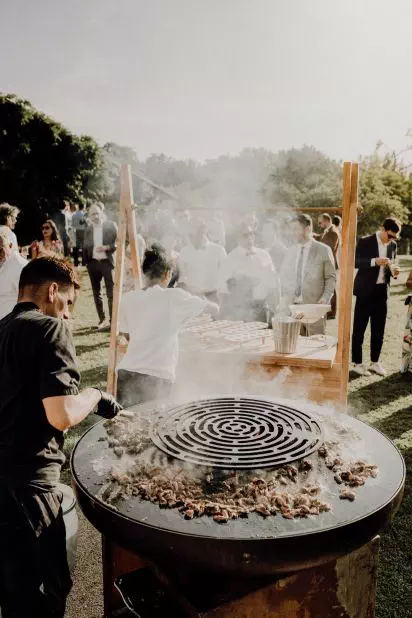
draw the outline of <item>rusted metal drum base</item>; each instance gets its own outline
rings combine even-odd
[[[379,546],[379,536],[361,548],[345,556],[321,566],[278,578],[269,577],[251,580],[238,580],[229,577],[209,575],[201,578],[183,571],[167,572],[158,569],[158,565],[150,565],[154,582],[142,589],[138,589],[138,582],[148,578],[137,577],[135,595],[140,602],[146,597],[147,602],[157,585],[173,598],[173,606],[181,606],[181,610],[173,609],[173,618],[248,618],[252,616],[266,618],[373,618],[375,613],[376,576]],[[110,552],[105,552],[105,616],[111,616],[110,612],[119,608],[120,597],[113,594],[114,590],[110,583],[116,577],[132,569],[140,568],[148,570],[138,558],[115,546],[111,546]]]

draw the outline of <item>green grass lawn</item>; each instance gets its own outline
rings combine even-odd
[[[405,457],[408,473],[404,501],[391,529],[382,535],[382,539],[377,601],[377,618],[412,618],[412,496],[411,492],[412,476],[412,379],[399,374],[401,343],[406,314],[404,300],[407,293],[404,283],[412,264],[412,258],[406,257],[400,260],[402,272],[398,280],[394,283],[389,303],[389,310],[384,347],[381,359],[388,371],[386,379],[376,376],[352,379],[349,388],[349,399],[353,414],[377,427],[396,443]],[[109,335],[105,333],[97,333],[94,329],[97,319],[90,287],[85,273],[82,290],[75,309],[75,340],[82,376],[82,386],[97,386],[104,388],[106,383]],[[66,452],[70,452],[75,442],[85,429],[96,421],[96,417],[91,416],[69,433],[66,439]],[[369,336],[367,331],[364,360],[368,360]],[[68,481],[69,472],[67,466],[63,474]]]

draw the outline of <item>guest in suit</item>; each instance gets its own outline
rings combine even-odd
[[[387,311],[387,299],[391,276],[397,277],[400,271],[396,264],[397,246],[396,241],[401,233],[401,224],[396,218],[386,218],[379,232],[360,239],[357,244],[355,260],[355,266],[358,270],[354,284],[354,294],[356,298],[352,339],[352,360],[354,364],[353,371],[361,376],[370,375],[370,371],[362,364],[362,346],[365,332],[369,319],[371,323],[371,365],[370,370],[382,376],[387,374],[379,359],[383,342]]]
[[[339,271],[339,256],[341,241],[340,235],[338,231],[335,227],[329,214],[325,213],[319,216],[318,222],[321,232],[318,236],[317,239],[331,248],[334,259],[335,269]],[[336,317],[337,303],[336,290],[335,288],[331,300],[331,310],[327,315],[327,319],[335,319]]]
[[[84,236],[83,253],[83,261],[87,267],[92,287],[95,304],[99,320],[98,326],[98,330],[103,330],[109,328],[109,323],[106,319],[103,304],[101,289],[101,285],[102,279],[104,279],[109,309],[109,313],[110,319],[112,312],[113,291],[114,281],[114,262],[113,255],[116,249],[117,231],[117,227],[113,222],[105,221],[103,209],[99,203],[93,203],[89,210],[89,216],[90,226],[86,228]]]
[[[300,214],[290,223],[298,244],[288,248],[282,266],[280,275],[282,295],[288,304],[329,304],[336,286],[336,273],[332,251],[329,247],[313,238],[312,218],[305,214]],[[325,330],[325,322],[323,319],[310,326],[310,332],[323,334]]]
[[[72,228],[74,235],[73,252],[73,256],[75,267],[79,266],[79,259],[80,253],[82,256],[82,264],[83,262],[83,249],[84,235],[86,227],[86,214],[84,208],[84,204],[80,203],[77,210],[73,213],[72,220]]]
[[[70,248],[67,217],[66,214],[66,210],[67,206],[66,202],[62,202],[61,206],[57,212],[52,215],[51,219],[55,224],[57,228],[59,235],[63,245],[64,256],[67,257],[70,255]]]
[[[342,218],[338,215],[334,215],[332,219],[332,222],[335,227],[335,228],[338,233],[340,238],[340,242],[337,257],[339,265],[340,264],[342,248]]]

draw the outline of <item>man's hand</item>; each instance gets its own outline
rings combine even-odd
[[[380,266],[386,266],[390,264],[390,260],[386,257],[377,257],[379,258],[375,258],[375,265]]]
[[[119,411],[121,411],[123,408],[116,400],[113,396],[108,393],[100,391],[101,398],[97,406],[96,414],[106,419],[111,419],[115,417]]]
[[[391,271],[394,278],[398,277],[401,271],[400,270],[399,266],[395,265],[394,264],[391,268]]]

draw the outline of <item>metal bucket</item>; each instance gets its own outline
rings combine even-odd
[[[296,352],[299,333],[300,334],[301,322],[290,317],[275,317],[272,321],[273,334],[274,338],[274,348],[275,352],[283,354],[292,354]]]

